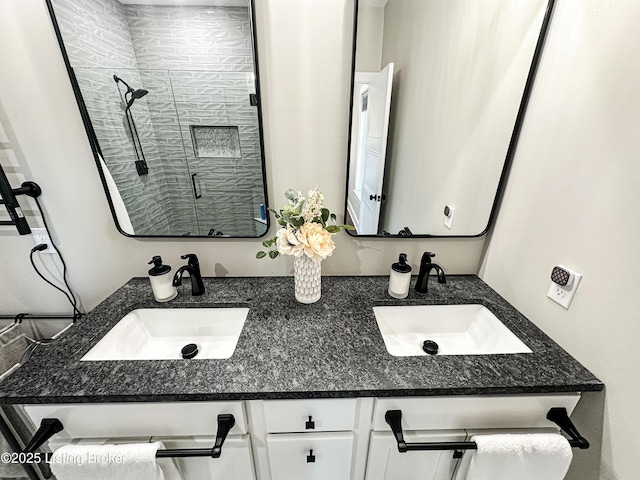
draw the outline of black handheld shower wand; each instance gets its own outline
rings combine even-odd
[[[136,171],[140,176],[148,174],[149,171],[135,123],[130,109],[134,102],[136,100],[143,97],[149,93],[148,90],[142,89],[134,89],[126,82],[114,74],[113,78],[116,83],[120,82],[126,86],[127,90],[124,95],[124,99],[126,103],[125,115],[132,140],[137,160],[135,162]],[[129,99],[127,99],[127,95],[130,95]]]

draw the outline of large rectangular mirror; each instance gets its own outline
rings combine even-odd
[[[251,0],[46,0],[67,66],[97,165],[117,227],[124,235],[148,237],[170,236],[239,237],[260,237],[268,230],[267,202],[259,89]]]
[[[478,236],[486,233],[494,214],[509,163],[513,155],[552,9],[553,0],[359,0],[353,82],[346,207],[345,219],[356,227],[355,235],[430,236]]]

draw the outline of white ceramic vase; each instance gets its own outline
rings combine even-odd
[[[304,254],[298,257],[294,257],[294,271],[295,297],[297,301],[307,304],[313,303],[319,300],[321,296],[321,262],[317,263]]]

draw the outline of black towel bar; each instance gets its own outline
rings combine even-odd
[[[465,442],[429,442],[425,443],[421,442],[409,443],[405,442],[401,424],[402,416],[402,410],[388,410],[385,415],[385,420],[390,426],[396,440],[399,452],[403,453],[409,451],[442,450],[473,450],[477,449],[477,444],[471,441]],[[584,438],[580,434],[570,419],[565,408],[555,407],[549,410],[546,418],[559,426],[561,430],[570,436],[569,443],[572,447],[583,449],[589,448],[589,442]]]
[[[83,316],[79,314],[75,315],[62,315],[54,314],[50,315],[44,314],[37,314],[33,315],[28,313],[19,313],[15,315],[0,315],[0,320],[12,320],[16,323],[20,323],[24,320],[76,320]]]
[[[214,445],[211,449],[204,448],[194,449],[168,449],[158,450],[156,454],[156,458],[179,457],[201,457],[220,458],[222,451],[222,447],[228,434],[235,424],[235,417],[231,414],[219,414],[217,417],[218,429]],[[63,430],[63,425],[58,419],[52,418],[45,418],[31,440],[24,449],[22,453],[32,453],[55,434]],[[52,454],[47,452],[44,456],[48,462],[51,460]]]

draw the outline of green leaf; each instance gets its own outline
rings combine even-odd
[[[326,222],[330,216],[330,211],[327,209],[322,207],[321,212],[323,223],[327,223]]]
[[[356,230],[355,226],[351,225],[341,225],[341,228],[343,228],[347,230]]]
[[[330,233],[334,234],[339,232],[340,231],[340,227],[335,225],[328,225],[327,227],[326,225],[326,230]]]
[[[266,257],[267,254],[263,251],[260,251],[256,253],[256,259],[260,259]]]
[[[335,222],[337,218],[338,217],[334,214],[331,214],[330,216],[331,220]]]
[[[276,219],[280,218],[281,216],[280,212],[270,208],[268,210],[273,213]]]
[[[274,259],[278,257],[280,253],[280,252],[276,250],[273,250],[269,252],[269,257],[272,259]]]
[[[294,203],[298,200],[298,192],[292,189],[287,189],[284,193],[285,197],[291,202]]]
[[[270,239],[262,242],[262,246],[266,248],[268,248],[270,247],[272,243],[271,239]]]

